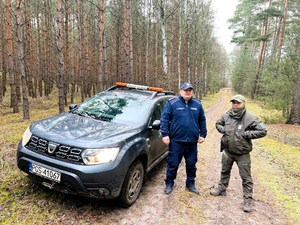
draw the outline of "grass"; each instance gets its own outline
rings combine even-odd
[[[300,168],[299,164],[300,160],[299,147],[290,146],[269,138],[264,138],[258,142],[258,148],[252,153],[255,157],[255,162],[253,165],[256,176],[259,180],[260,184],[263,185],[266,190],[268,190],[268,195],[259,193],[261,198],[266,200],[271,196],[277,207],[284,209],[284,214],[286,214],[290,224],[298,224],[300,221],[300,172]]]
[[[16,156],[16,151],[18,143],[21,139],[24,131],[33,121],[53,115],[57,114],[58,112],[57,100],[54,93],[48,97],[44,97],[36,99],[30,99],[30,120],[23,120],[22,109],[20,106],[20,113],[13,114],[8,106],[9,106],[8,98],[5,98],[0,107],[0,124],[1,128],[0,139],[0,211],[0,224],[43,224],[47,221],[54,221],[49,211],[43,209],[50,209],[54,211],[59,209],[59,205],[53,203],[57,195],[55,194],[47,194],[47,192],[43,192],[30,182],[28,180],[17,168],[15,160]],[[48,203],[48,207],[44,205]]]
[[[280,124],[271,128],[280,130],[289,135],[284,138],[275,135],[271,135],[255,141],[258,146],[257,148],[253,150],[252,154],[255,158],[255,162],[252,164],[254,172],[260,183],[268,191],[267,194],[259,191],[258,193],[261,198],[266,200],[270,198],[274,201],[277,207],[283,211],[289,221],[289,224],[300,224],[300,164],[299,166],[300,158],[300,150],[299,145],[295,146],[292,140],[296,138],[298,134],[293,130],[289,130],[289,127],[284,124],[285,120],[279,111],[264,108],[259,102],[251,101],[246,104],[247,109],[255,115],[256,115],[266,123],[270,123],[275,121]],[[295,125],[294,128],[300,132],[300,127]],[[276,130],[272,130],[272,133],[276,133]]]
[[[219,99],[220,95],[220,92],[218,92],[216,93],[204,96],[201,100],[204,110],[208,108],[209,108],[210,105],[216,104],[216,103]]]
[[[257,101],[247,101],[246,106],[248,110],[254,113],[252,114],[259,115],[260,118],[264,123],[269,124],[273,123],[275,124],[280,123],[284,123],[286,122],[286,118],[283,117],[281,112],[277,110],[273,109],[269,109],[265,107],[264,106],[261,102]]]

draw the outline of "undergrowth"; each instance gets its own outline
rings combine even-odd
[[[259,141],[258,147],[252,153],[255,157],[255,162],[253,165],[256,177],[258,178],[261,185],[267,190],[267,194],[259,192],[257,193],[261,198],[266,200],[271,196],[276,205],[287,217],[289,221],[289,224],[299,224],[300,220],[300,169],[299,164],[300,160],[299,147],[290,146],[269,138],[266,138]]]
[[[286,123],[286,118],[283,117],[281,112],[277,110],[273,109],[269,109],[265,107],[264,106],[261,102],[255,101],[247,101],[246,104],[246,108],[254,114],[258,116],[263,122],[267,124],[271,124]]]

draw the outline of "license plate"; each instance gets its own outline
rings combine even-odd
[[[29,172],[30,172],[37,175],[48,179],[56,182],[60,183],[61,179],[61,173],[57,172],[41,166],[31,163],[29,165]]]

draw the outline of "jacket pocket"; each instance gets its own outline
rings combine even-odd
[[[235,149],[235,153],[238,154],[244,154],[249,153],[252,149],[252,143],[248,140],[242,137],[240,133],[238,133],[238,132],[234,134]]]
[[[220,152],[221,152],[226,149],[228,149],[229,145],[228,143],[229,141],[228,136],[224,134],[221,139]]]

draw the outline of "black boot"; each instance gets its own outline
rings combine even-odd
[[[214,196],[226,196],[226,189],[223,189],[218,186],[219,187],[213,188],[211,189],[210,194]]]
[[[250,198],[245,198],[244,200],[243,207],[243,211],[246,212],[251,212],[252,210],[252,199]]]

